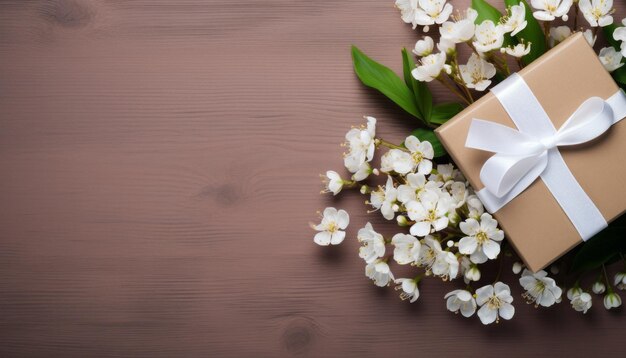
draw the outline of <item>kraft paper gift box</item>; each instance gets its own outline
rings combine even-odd
[[[605,100],[619,93],[619,88],[599,60],[596,54],[580,33],[571,37],[519,72],[556,129],[560,128],[589,97],[599,97]],[[529,269],[536,273],[584,241],[581,235],[541,178],[537,178],[524,191],[494,213],[507,237]],[[626,208],[626,120],[616,123],[603,134],[590,142],[579,145],[558,147],[558,151],[580,186],[595,205],[606,222],[610,222],[623,214]],[[483,165],[494,153],[465,147],[472,120],[479,119],[497,123],[517,129],[506,109],[493,92],[489,92],[458,115],[436,130],[437,136],[474,189],[478,192],[485,188],[480,175]]]

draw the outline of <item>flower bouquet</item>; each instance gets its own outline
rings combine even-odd
[[[496,86],[526,67],[574,33],[581,33],[592,48],[601,34],[609,46],[601,48],[598,53],[599,60],[620,87],[626,88],[626,68],[622,57],[626,54],[626,20],[618,27],[613,18],[613,0],[531,0],[503,0],[504,13],[484,0],[473,0],[470,9],[456,10],[445,0],[395,0],[403,22],[434,36],[423,35],[416,43],[412,51],[402,50],[403,78],[368,57],[356,47],[351,48],[356,75],[366,86],[376,89],[416,119],[416,129],[401,143],[391,143],[376,135],[377,119],[365,116],[365,124],[347,131],[343,163],[350,176],[331,171],[323,175],[324,193],[337,195],[343,190],[357,190],[368,198],[369,213],[379,214],[401,229],[391,237],[383,237],[369,222],[358,231],[359,257],[365,261],[365,275],[380,287],[395,285],[401,297],[412,303],[418,300],[420,283],[424,278],[438,278],[452,284],[454,288],[444,296],[447,309],[467,317],[477,316],[484,325],[511,319],[515,312],[510,285],[499,280],[505,256],[524,291],[523,299],[537,307],[549,307],[561,302],[564,291],[574,311],[587,313],[594,301],[591,293],[602,296],[604,308],[611,309],[622,305],[617,291],[626,289],[626,218],[616,219],[605,229],[556,261],[546,270],[533,271],[527,268],[507,240],[499,223],[486,209],[477,193],[454,164],[434,131],[468,107]],[[321,214],[321,223],[311,225],[315,231],[314,243],[324,246],[342,244],[350,219],[346,211],[328,207]],[[428,85],[437,81],[458,98],[458,102],[434,103]],[[414,274],[397,278],[392,271],[401,265],[413,266]],[[610,276],[606,266],[623,260],[625,269]],[[380,153],[380,164],[377,169],[372,163]],[[491,261],[499,261],[499,265],[486,265]],[[482,275],[497,266],[493,274]]]

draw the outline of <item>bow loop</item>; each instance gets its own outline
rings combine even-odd
[[[518,130],[499,124],[475,118],[470,125],[465,147],[496,153],[483,166],[480,173],[480,178],[486,189],[498,198],[505,196],[522,180],[527,187],[544,171],[548,164],[548,151],[559,146],[577,145],[591,141],[604,133],[613,125],[614,115],[612,107],[599,97],[592,97],[583,103],[556,133],[541,137],[534,136],[530,133]]]

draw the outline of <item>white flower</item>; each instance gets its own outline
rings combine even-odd
[[[514,316],[515,310],[511,303],[513,300],[509,286],[501,282],[498,282],[493,285],[486,285],[476,290],[476,301],[477,305],[482,307],[478,311],[478,315],[482,323],[486,325],[494,322],[498,322],[500,317],[506,320],[510,319]]]
[[[514,36],[524,29],[525,29],[527,25],[526,16],[526,9],[524,3],[520,1],[519,5],[510,6],[509,15],[506,19],[503,25],[505,32],[511,32],[510,36]]]
[[[377,170],[373,169],[372,168],[369,162],[363,162],[357,169],[354,173],[352,177],[353,182],[354,181],[363,181],[373,173],[377,174]]]
[[[428,31],[428,25],[441,24],[448,20],[453,10],[453,6],[445,0],[419,0],[419,8],[416,16],[416,20],[419,25],[426,26],[424,32]]]
[[[372,224],[368,222],[365,226],[358,231],[357,238],[362,245],[359,250],[359,257],[365,260],[368,264],[373,262],[380,257],[384,256],[385,252],[385,243],[384,239],[382,235],[373,230]]]
[[[612,47],[606,47],[601,50],[599,54],[599,58],[605,68],[608,72],[612,72],[620,68],[625,64],[622,63],[623,55],[619,52],[618,52]]]
[[[396,284],[400,284],[396,288],[396,290],[400,289],[403,291],[400,295],[400,297],[403,301],[409,299],[409,302],[412,303],[416,301],[419,297],[419,291],[416,279],[399,278],[401,279],[394,280]]]
[[[618,272],[614,277],[614,284],[618,289],[622,290],[626,290],[626,272]]]
[[[464,278],[468,281],[479,281],[481,277],[481,273],[477,265],[473,264],[470,264],[469,268],[465,271],[464,276]]]
[[[418,0],[396,0],[395,5],[401,12],[401,16],[402,20],[406,23],[412,24],[414,30],[418,26],[417,20],[417,16],[419,8]]]
[[[520,43],[516,45],[511,47],[504,48],[504,51],[511,56],[518,58],[520,58],[530,53],[531,49],[531,45],[530,43],[526,44],[522,43]]]
[[[583,32],[584,39],[585,38],[592,48],[595,44],[597,39],[597,35],[596,37],[591,29],[588,29]]]
[[[423,82],[430,82],[437,78],[440,74],[444,67],[447,58],[446,53],[442,52],[441,53],[433,54],[423,57],[419,62],[416,68],[412,70],[412,76],[417,80]]]
[[[417,173],[424,174],[424,175],[429,174],[432,170],[432,160],[434,156],[434,151],[433,147],[431,143],[427,141],[420,141],[416,136],[410,136],[405,139],[404,146],[410,151],[413,164],[411,170],[415,170],[417,167]]]
[[[459,226],[462,232],[467,235],[459,241],[459,252],[463,254],[469,255],[472,262],[480,264],[485,262],[489,259],[495,259],[500,252],[500,242],[504,237],[504,232],[497,227],[498,223],[489,213],[483,213],[480,218],[480,223],[475,219],[469,218],[465,221],[460,223]]]
[[[437,44],[437,48],[441,53],[448,54],[453,54],[456,49],[456,45],[455,42],[441,37],[439,43]],[[443,65],[443,70],[448,74],[450,74],[452,70],[451,66],[447,64]]]
[[[613,24],[613,18],[611,15],[614,10],[613,7],[613,0],[579,0],[579,6],[580,10],[585,18],[589,23],[593,27],[604,27]]]
[[[398,149],[391,149],[381,156],[381,163],[380,170],[384,173],[389,173],[394,171],[398,172],[398,170],[402,172],[407,173],[411,170],[413,163],[410,153],[406,151]]]
[[[455,209],[464,205],[467,199],[469,191],[467,190],[466,183],[462,182],[452,182],[450,186],[449,185],[449,190],[453,200]]]
[[[569,37],[572,33],[571,29],[567,26],[561,26],[557,27],[554,27],[550,28],[550,45],[553,46],[563,41]]]
[[[374,156],[375,146],[375,137],[376,119],[372,117],[367,117],[367,128],[353,128],[345,136],[347,144],[349,147],[349,153],[347,153],[344,159],[344,164],[351,173],[356,173],[364,162],[368,162],[372,160]]]
[[[313,229],[319,231],[314,238],[315,243],[322,246],[328,246],[329,244],[336,245],[340,244],[345,239],[345,230],[349,223],[349,216],[347,212],[343,210],[338,210],[332,207],[326,207],[323,212],[323,216],[320,224],[316,225],[311,225]]]
[[[474,46],[478,52],[486,53],[492,50],[498,49],[502,47],[504,40],[504,30],[503,26],[499,24],[497,26],[492,20],[486,20],[476,27],[475,32],[475,39],[473,43]]]
[[[523,296],[529,303],[533,302],[537,305],[547,307],[551,306],[559,301],[563,290],[555,284],[557,283],[551,278],[547,277],[547,272],[542,270],[534,274],[528,270],[524,270],[522,276],[519,280],[520,284],[526,291]]]
[[[621,47],[621,52],[625,57],[626,55],[626,27],[619,27],[614,31],[613,36],[615,40],[620,41],[622,42]],[[626,26],[626,20],[625,18],[622,22],[623,25]]]
[[[439,242],[433,236],[429,235],[422,240],[423,245],[420,250],[420,256],[418,260],[418,265],[427,268],[428,271],[434,263],[436,259],[439,255],[443,251]]]
[[[446,186],[452,183],[453,179],[459,175],[458,169],[457,171],[452,164],[438,164],[436,169],[436,173],[430,175],[428,179],[433,182],[434,182],[439,186]]]
[[[380,210],[382,215],[385,219],[390,220],[394,219],[396,211],[394,207],[397,197],[397,190],[394,186],[391,176],[388,176],[386,184],[384,188],[380,187],[376,190],[371,193],[370,204],[375,208]]]
[[[478,219],[484,212],[484,208],[482,203],[479,198],[475,195],[470,195],[467,199],[467,203],[469,212],[468,217]]]
[[[524,267],[524,265],[520,262],[515,262],[512,267],[512,272],[517,275],[518,274],[521,272]]]
[[[386,286],[395,279],[388,265],[385,261],[380,260],[376,260],[367,264],[365,270],[365,275],[369,278],[373,280],[376,286],[382,287]]]
[[[570,302],[575,311],[582,312],[584,313],[582,314],[587,314],[588,309],[590,309],[592,305],[592,296],[585,292],[581,292],[581,293],[573,295],[570,299],[571,301]]]
[[[431,267],[433,275],[442,277],[445,280],[450,279],[454,279],[458,274],[460,265],[458,260],[456,256],[452,253],[448,251],[440,251]]]
[[[592,288],[592,292],[594,292],[596,294],[602,294],[606,291],[606,287],[604,283],[600,281],[596,281],[593,285]]]
[[[399,233],[392,237],[391,243],[395,246],[394,253],[394,259],[397,263],[403,265],[408,264],[419,261],[420,254],[421,244],[418,239],[411,235]]]
[[[491,83],[491,78],[495,76],[496,72],[496,69],[494,65],[482,59],[473,52],[466,65],[460,65],[459,67],[462,78],[468,88],[473,88],[479,91],[484,91]]]
[[[427,36],[422,39],[417,41],[415,45],[415,47],[413,51],[414,54],[421,57],[430,55],[432,53],[434,46],[434,42],[432,38],[428,36]]]
[[[466,12],[466,16],[454,22],[450,21],[443,23],[440,29],[441,38],[453,44],[465,42],[471,40],[475,32],[475,21],[478,15],[477,11],[469,7]],[[443,50],[439,50],[443,52],[448,52]]]
[[[567,291],[567,298],[571,301],[574,297],[583,293],[583,290],[578,286],[574,286]]]
[[[457,313],[460,311],[464,317],[469,317],[473,315],[476,311],[477,305],[475,300],[471,293],[465,290],[455,290],[446,294],[443,298],[447,300],[446,303],[447,309],[452,312]]]
[[[423,237],[427,235],[431,232],[431,228],[435,231],[440,231],[448,226],[449,220],[446,214],[450,208],[450,204],[449,200],[441,199],[437,193],[429,190],[422,195],[420,201],[413,201],[406,204],[407,213],[411,220],[416,222],[410,229],[411,234],[416,236]]]
[[[337,172],[333,171],[327,171],[325,176],[322,176],[325,185],[325,189],[321,192],[324,193],[329,192],[334,194],[332,195],[337,195],[342,189],[344,184],[346,183]]]
[[[552,21],[560,17],[565,21],[568,19],[567,15],[572,5],[572,0],[531,0],[531,6],[538,10],[533,13],[534,17],[538,20],[545,21]]]
[[[424,174],[415,173],[411,173],[406,176],[406,184],[403,184],[398,187],[398,200],[405,204],[411,201],[417,201],[421,193],[422,193],[427,189],[436,189],[437,187],[435,183],[431,181],[427,181]]]
[[[621,297],[615,293],[611,291],[609,291],[609,292],[604,298],[604,305],[607,310],[621,306],[622,302]]]

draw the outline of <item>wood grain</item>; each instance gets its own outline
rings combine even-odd
[[[586,316],[575,314],[565,303],[554,309],[539,311],[521,302],[520,287],[515,287],[516,319],[493,327],[483,327],[478,320],[465,320],[446,312],[442,297],[450,286],[431,280],[423,284],[421,301],[412,305],[400,301],[392,289],[378,290],[364,277],[355,239],[331,250],[314,246],[308,224],[324,206],[335,205],[351,212],[350,239],[369,218],[359,197],[350,193],[337,199],[319,196],[318,172],[341,168],[342,134],[366,114],[380,118],[379,134],[395,142],[416,126],[409,117],[357,81],[351,69],[349,45],[356,44],[373,57],[400,71],[400,47],[413,45],[417,35],[401,22],[392,1],[182,0],[175,1],[5,0],[0,1],[0,330],[0,357],[59,357],[114,356],[153,357],[398,356],[585,355],[618,352],[623,340],[624,313],[596,308]],[[444,90],[437,88],[435,98],[445,100]],[[626,9],[619,4],[619,14],[626,15]],[[469,1],[453,1],[464,7]]]

